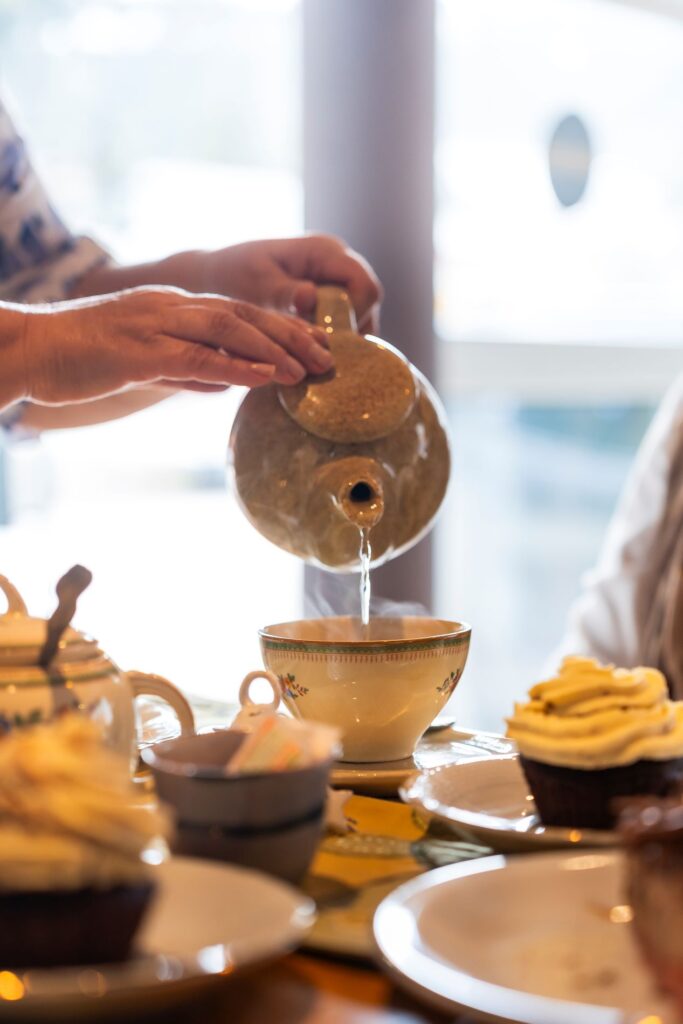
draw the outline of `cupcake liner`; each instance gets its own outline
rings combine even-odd
[[[644,794],[664,797],[677,789],[683,778],[683,758],[664,761],[642,760],[626,766],[592,770],[575,769],[547,764],[520,755],[519,759],[541,820],[545,825],[575,828],[610,829],[614,827],[616,816],[611,802],[617,798]]]
[[[47,967],[101,963],[124,960],[128,955],[132,940],[148,906],[155,884],[145,882],[134,885],[124,885],[106,890],[86,889],[67,891],[0,893],[0,962],[4,968]]]

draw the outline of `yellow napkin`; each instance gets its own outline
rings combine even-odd
[[[324,952],[367,959],[373,957],[372,920],[378,904],[395,888],[439,863],[451,863],[487,854],[490,849],[462,840],[446,826],[436,823],[429,827],[416,810],[404,804],[360,796],[352,796],[345,805],[345,813],[354,830],[344,835],[328,835],[322,842],[303,887],[316,901],[318,912],[317,920],[305,943],[308,947]]]
[[[344,836],[330,836],[323,840],[310,871],[312,875],[336,879],[347,885],[358,887],[391,876],[419,873],[423,868],[413,856],[409,845],[424,836],[426,828],[412,808],[395,802],[354,795],[346,803],[344,810],[353,830]]]

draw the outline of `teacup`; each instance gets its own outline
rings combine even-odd
[[[5,577],[0,576],[0,588],[7,600],[7,611],[0,615],[0,734],[14,728],[44,722],[65,711],[77,710],[101,722],[106,742],[130,760],[132,770],[136,768],[138,743],[134,698],[141,695],[152,695],[166,701],[175,711],[183,734],[194,733],[194,717],[188,701],[174,685],[162,677],[137,671],[124,672],[101,650],[94,639],[70,627],[64,632],[49,672],[39,666],[38,661],[47,631],[46,620],[29,616],[24,602],[17,590]]]
[[[174,850],[182,854],[220,859],[262,870],[292,882],[300,882],[313,856],[322,830],[327,781],[330,768],[329,760],[308,767],[227,775],[224,767],[246,737],[243,732],[228,729],[165,741],[142,750],[142,759],[151,768],[159,797],[174,809],[176,818]]]
[[[356,617],[332,617],[288,622],[268,626],[258,631],[265,667],[277,676],[282,701],[295,716],[334,725],[341,730],[344,762],[386,762],[410,757],[424,731],[447,703],[462,675],[468,654],[471,630],[467,624],[428,617],[375,618],[365,628]]]

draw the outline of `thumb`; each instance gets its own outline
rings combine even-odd
[[[293,282],[294,286],[292,298],[292,304],[297,314],[308,319],[314,319],[317,302],[317,290],[316,286],[312,281],[300,280]]]

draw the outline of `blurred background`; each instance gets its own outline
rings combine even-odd
[[[371,258],[388,289],[383,333],[431,375],[449,412],[454,446],[454,482],[431,542],[414,553],[423,570],[419,594],[410,595],[411,572],[398,565],[376,588],[383,596],[422,600],[440,615],[468,620],[474,628],[471,660],[453,706],[462,723],[497,730],[512,701],[536,679],[561,636],[567,609],[592,563],[637,445],[679,361],[683,335],[683,236],[683,6],[672,0],[458,0],[175,0],[0,0],[0,92],[26,139],[57,208],[73,230],[94,236],[123,262],[314,229],[335,230]],[[225,446],[239,393],[229,395],[178,397],[124,421],[12,444],[0,440],[0,570],[16,583],[36,615],[52,612],[56,578],[76,560],[92,568],[95,580],[82,600],[76,623],[94,634],[122,666],[160,671],[190,693],[233,699],[244,672],[258,665],[257,627],[303,613],[303,566],[262,539],[243,519],[225,485]],[[381,179],[403,183],[402,201],[367,216]],[[331,120],[351,155],[344,161],[322,147],[322,126]],[[355,118],[343,75],[363,82],[368,116]],[[401,230],[402,260],[393,262],[385,225]],[[409,324],[401,309],[424,309],[419,327]],[[390,110],[390,118],[373,123],[373,109]]]

